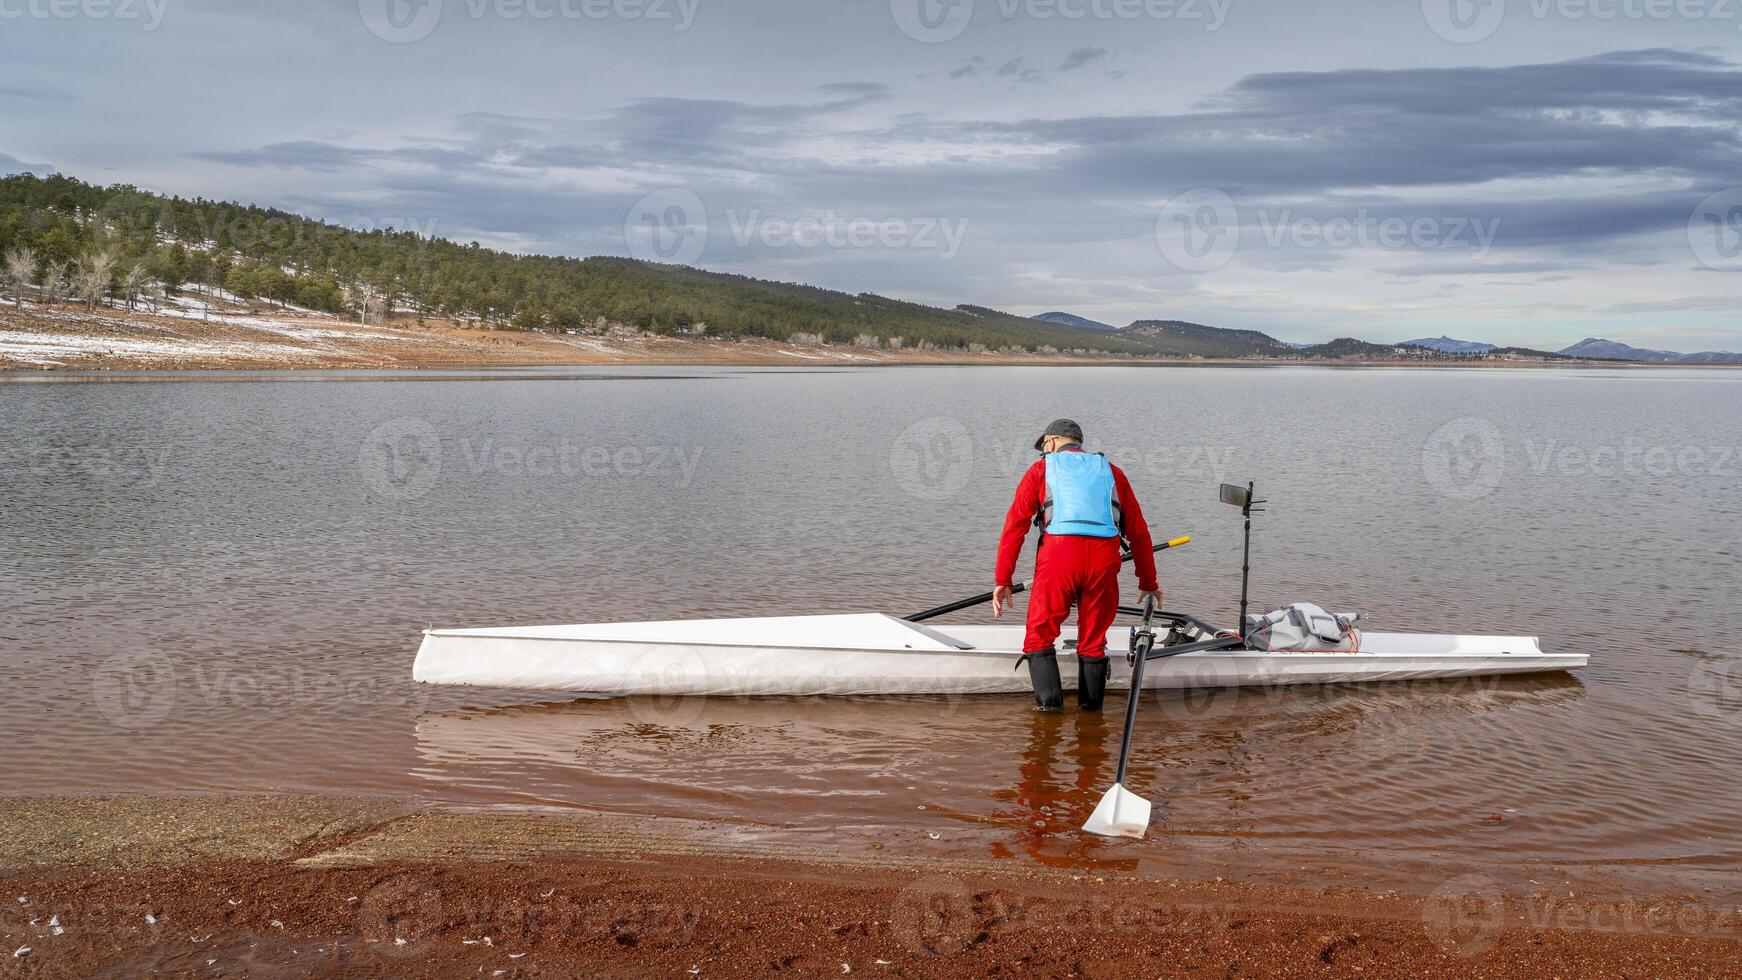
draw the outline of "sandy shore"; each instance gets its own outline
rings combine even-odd
[[[74,308],[0,307],[0,370],[279,370],[355,368],[424,368],[475,365],[559,365],[703,363],[761,365],[917,363],[944,359],[928,352],[886,352],[833,348],[802,348],[765,341],[734,341],[665,337],[622,330],[608,335],[575,335],[463,329],[438,321],[395,320],[391,326],[364,325],[317,315],[229,307],[209,319],[186,311],[125,313],[113,310],[90,313]]]
[[[991,975],[1177,976],[1718,977],[1742,974],[1742,917],[1677,898],[1605,904],[1576,895],[1506,894],[1478,878],[1422,896],[1353,885],[1314,888],[1222,879],[1181,879],[1144,868],[1051,869],[1005,863],[925,861],[896,854],[832,858],[824,845],[784,855],[734,848],[729,833],[697,836],[665,822],[580,813],[444,812],[378,802],[256,796],[222,798],[0,799],[0,929],[6,944],[0,967],[7,975],[504,976]]]
[[[1268,361],[1259,359],[1135,358],[955,351],[874,350],[840,346],[803,346],[758,339],[735,340],[658,336],[620,328],[604,334],[570,334],[464,329],[445,322],[395,318],[389,326],[363,325],[322,314],[255,308],[237,302],[209,314],[185,304],[152,311],[86,310],[76,306],[0,306],[0,371],[183,370],[265,370],[625,364],[784,366],[861,366],[919,364],[1066,364],[1223,365],[1334,364],[1339,366],[1496,367],[1592,366],[1577,361]]]

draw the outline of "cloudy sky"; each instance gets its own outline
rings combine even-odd
[[[1059,309],[1118,324],[1146,316],[1263,329],[1287,340],[1451,336],[1555,348],[1590,335],[1683,350],[1742,347],[1742,0],[1062,0],[0,0],[0,172],[56,170],[91,181],[272,205],[357,227],[393,226],[520,251],[662,257],[714,269],[949,305],[966,301],[1029,314]]]

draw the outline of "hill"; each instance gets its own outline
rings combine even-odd
[[[1412,344],[1391,345],[1387,344],[1376,344],[1346,337],[1319,344],[1304,347],[1295,352],[1298,357],[1324,359],[1361,358],[1368,359],[1439,359],[1450,353]]]
[[[222,289],[237,297],[378,321],[397,315],[499,329],[598,333],[617,325],[665,335],[753,338],[875,347],[972,350],[1081,351],[1131,355],[1154,354],[1154,347],[1142,340],[975,307],[948,310],[881,297],[613,257],[571,258],[514,254],[393,230],[353,230],[277,210],[230,203],[160,196],[124,184],[105,188],[60,176],[19,175],[0,180],[0,253],[27,249],[31,275],[14,288],[51,301],[88,293],[90,308],[124,293],[129,308],[140,293],[153,291],[171,297]]]
[[[1637,348],[1623,343],[1597,338],[1587,338],[1558,352],[1562,356],[1637,361],[1698,363],[1715,363],[1742,362],[1742,353],[1719,351],[1709,351],[1687,354],[1672,351]]]
[[[1054,311],[1037,315],[1032,318],[1040,321],[1102,332],[1116,332],[1119,328],[1114,326],[1065,312]]]
[[[1595,338],[1587,338],[1558,352],[1566,356],[1606,359],[1653,361],[1670,361],[1681,356],[1675,352],[1644,349],[1617,342]]]
[[[1449,353],[1477,353],[1499,349],[1497,345],[1487,343],[1459,340],[1442,335],[1436,338],[1416,339],[1402,342],[1401,346],[1410,346],[1423,347]]]
[[[1259,331],[1221,328],[1177,320],[1138,320],[1120,330],[1119,335],[1146,338],[1160,353],[1212,358],[1266,356],[1279,356],[1295,353],[1295,348]]]
[[[16,308],[107,310],[196,311],[209,323],[218,296],[254,316],[275,309],[286,315],[352,318],[362,327],[403,325],[593,337],[631,333],[690,340],[767,341],[807,348],[826,346],[871,351],[1258,359],[1364,359],[1515,360],[1556,356],[1441,337],[1405,345],[1372,344],[1349,337],[1314,345],[1287,344],[1259,330],[1221,328],[1182,320],[1143,319],[1120,329],[1059,310],[1032,318],[966,303],[949,309],[885,297],[614,257],[577,258],[515,254],[398,230],[345,228],[274,209],[218,201],[163,196],[126,185],[102,187],[66,177],[22,174],[0,180],[0,291]],[[1685,355],[1588,338],[1560,356],[1684,362],[1742,362],[1742,356],[1719,351]]]

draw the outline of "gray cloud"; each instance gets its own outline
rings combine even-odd
[[[567,119],[471,112],[457,119],[452,137],[384,150],[304,140],[194,154],[200,159],[246,167],[356,174],[375,171],[394,213],[442,214],[450,226],[560,250],[590,247],[616,251],[623,211],[642,192],[675,183],[692,188],[714,209],[798,216],[826,209],[873,216],[929,215],[969,217],[980,237],[1035,246],[1144,237],[1153,231],[1155,202],[1194,186],[1221,187],[1237,199],[1251,266],[1278,271],[1336,271],[1348,258],[1335,250],[1264,247],[1266,223],[1426,217],[1493,224],[1496,249],[1534,252],[1527,257],[1478,261],[1442,253],[1388,270],[1395,277],[1564,272],[1592,265],[1595,243],[1678,230],[1699,198],[1738,170],[1742,69],[1709,56],[1671,51],[1639,51],[1520,67],[1268,74],[1244,78],[1194,112],[1082,116],[1003,122],[940,122],[925,112],[898,116],[879,129],[840,129],[835,117],[894,99],[886,85],[865,81],[825,83],[812,101],[783,103],[665,97],[633,99],[594,118]],[[659,184],[615,196],[567,191],[547,174],[649,166],[667,169]],[[1625,192],[1495,193],[1504,181],[1645,175],[1658,185]],[[862,156],[806,152],[820,140],[866,146]],[[757,255],[758,269],[785,261],[817,263],[817,255]],[[995,69],[1001,77],[1020,79],[1032,69],[1018,57]],[[1048,150],[988,157],[976,149],[985,144]],[[1398,194],[1409,188],[1435,189],[1429,196]],[[731,247],[708,253],[730,261]],[[1094,188],[1088,201],[1071,189]]]
[[[77,97],[67,92],[32,86],[0,86],[0,98],[68,104],[75,102]]]
[[[1103,185],[1154,189],[1160,173],[1175,187],[1216,186],[1258,195],[1312,194],[1383,187],[1480,184],[1500,179],[1636,172],[1670,172],[1718,186],[1733,178],[1742,155],[1742,68],[1701,55],[1666,52],[1631,52],[1617,56],[1521,67],[1269,74],[1245,78],[1199,113],[1083,117],[989,124],[981,128],[1019,140],[1067,144],[1060,168]]]
[[[1504,305],[1512,322],[1621,336],[1634,309],[1723,291],[1689,253],[1686,221],[1697,200],[1742,182],[1742,71],[1712,33],[1710,21],[1566,24],[1513,17],[1490,44],[1444,45],[1413,10],[1275,7],[1210,34],[1120,20],[977,17],[960,40],[928,46],[902,34],[885,6],[747,0],[740,16],[701,16],[687,33],[651,21],[546,23],[496,16],[468,18],[458,3],[426,41],[392,46],[369,32],[353,3],[289,7],[257,1],[178,0],[177,14],[151,35],[86,23],[0,35],[0,98],[7,129],[0,170],[47,158],[87,179],[284,206],[340,221],[402,215],[447,237],[533,251],[624,254],[623,219],[640,196],[667,186],[694,190],[710,212],[705,267],[944,303],[967,301],[1031,311],[1063,307],[1110,321],[1170,315],[1237,326],[1297,323],[1308,337],[1409,322],[1407,336],[1458,330],[1432,322],[1454,303]],[[726,218],[757,212],[788,218],[820,214],[966,220],[968,238],[952,263],[901,251],[774,249],[735,241]],[[1492,256],[1407,248],[1383,252],[1266,244],[1260,219],[1338,220],[1362,211],[1377,218],[1458,217],[1499,221]],[[1192,187],[1222,187],[1239,202],[1244,248],[1216,273],[1185,273],[1162,262],[1154,239],[1161,202]],[[1374,42],[1357,56],[1344,42],[1355,19]],[[1143,59],[1114,59],[1142,39]]]
[[[476,154],[432,146],[406,147],[387,150],[347,147],[325,141],[303,140],[272,144],[251,150],[231,151],[201,151],[190,154],[192,158],[246,167],[335,172],[396,162],[443,167],[458,167],[476,164],[481,159]]]
[[[1106,49],[1087,46],[1083,46],[1071,50],[1057,69],[1062,72],[1072,71],[1106,58],[1109,53]]]

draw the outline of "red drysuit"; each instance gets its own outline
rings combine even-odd
[[[1053,647],[1073,603],[1078,607],[1078,657],[1105,657],[1106,635],[1117,614],[1121,548],[1120,538],[1043,534],[1037,553],[1034,580],[1031,588],[1023,653],[1037,652]],[[1044,457],[1031,465],[1020,481],[1006,519],[998,550],[995,585],[1010,585],[1022,544],[1035,516],[1043,506],[1046,489]],[[1155,558],[1150,532],[1127,478],[1118,466],[1110,467],[1120,502],[1124,535],[1131,548],[1141,591],[1158,590]]]

